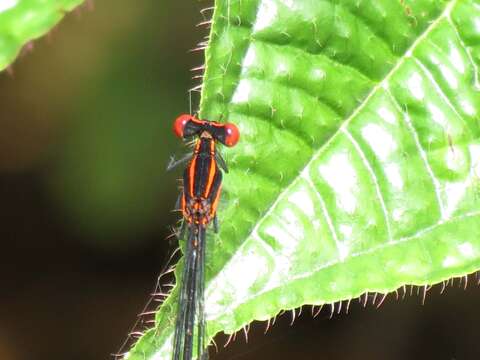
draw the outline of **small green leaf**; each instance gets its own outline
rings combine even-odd
[[[413,0],[409,1],[230,0],[216,2],[210,41],[206,54],[206,71],[201,104],[201,118],[215,120],[226,119],[239,125],[242,137],[236,148],[225,150],[231,172],[225,176],[224,193],[219,213],[222,226],[219,236],[208,238],[206,303],[209,337],[221,331],[232,333],[254,320],[267,320],[283,309],[291,309],[307,304],[325,304],[355,298],[366,292],[389,293],[406,284],[431,285],[452,277],[465,275],[480,269],[480,73],[480,1]],[[128,359],[169,359],[175,313],[176,291],[157,312],[155,328],[149,331],[130,352]]]
[[[20,50],[26,43],[43,35],[62,19],[66,12],[71,10],[84,1],[82,0],[0,0],[0,71],[6,68],[15,58],[18,54]]]

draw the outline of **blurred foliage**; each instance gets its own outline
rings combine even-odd
[[[69,130],[63,154],[59,156],[58,180],[60,185],[54,187],[66,201],[67,206],[83,228],[89,228],[99,234],[115,234],[115,237],[105,237],[117,242],[119,236],[146,231],[159,222],[160,211],[173,208],[176,191],[172,184],[178,175],[165,172],[168,155],[178,149],[178,144],[171,135],[171,122],[179,112],[187,111],[189,105],[186,91],[193,85],[183,68],[194,65],[192,56],[186,56],[180,62],[170,52],[187,52],[193,45],[189,43],[190,38],[172,37],[168,30],[180,26],[169,21],[169,14],[180,11],[175,5],[171,4],[159,12],[154,4],[142,4],[139,15],[146,24],[138,28],[132,28],[111,45],[106,71],[100,76],[88,81],[74,112],[74,125]],[[165,31],[157,33],[153,24],[164,23]],[[143,36],[144,42],[138,42]]]
[[[9,65],[17,55],[21,48],[28,42],[43,35],[62,19],[65,13],[71,10],[84,1],[82,0],[4,0],[0,2],[0,71]]]
[[[0,135],[0,171],[42,171],[52,195],[57,199],[59,212],[77,232],[91,234],[85,237],[93,246],[137,247],[136,241],[160,226],[173,223],[176,216],[171,214],[176,199],[175,180],[179,174],[165,172],[168,157],[173,154],[181,154],[183,150],[171,133],[171,123],[178,113],[188,111],[189,99],[187,90],[195,84],[186,69],[202,64],[203,56],[187,53],[206,32],[203,28],[191,32],[195,25],[190,19],[201,22],[200,6],[189,1],[171,2],[162,5],[162,11],[158,11],[158,5],[155,1],[136,3],[109,0],[91,9],[85,7],[76,11],[76,26],[82,26],[85,33],[69,33],[70,23],[54,32],[45,40],[40,40],[12,66],[11,77],[5,72],[0,80],[4,116],[0,119],[3,131]],[[48,46],[50,50],[37,55],[35,48]],[[108,6],[122,10],[110,13]],[[33,62],[36,66],[27,67],[26,62]],[[176,13],[183,13],[183,17],[172,17]]]

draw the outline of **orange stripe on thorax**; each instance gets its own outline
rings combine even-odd
[[[190,163],[189,168],[189,192],[191,197],[194,197],[194,189],[195,171],[196,163],[200,146],[200,141],[197,141],[194,151],[194,155]]]
[[[209,196],[216,172],[215,151],[215,144],[213,140],[212,140],[210,144],[210,152],[211,158],[209,171],[208,176],[208,178],[205,190],[204,197],[206,198]]]

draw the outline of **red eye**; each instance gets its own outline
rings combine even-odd
[[[240,135],[238,128],[233,124],[231,123],[226,123],[225,126],[225,145],[232,147],[236,145],[239,139]]]
[[[176,118],[173,125],[173,130],[177,137],[182,138],[183,138],[184,130],[185,126],[188,122],[192,120],[192,116],[187,114],[183,114]]]

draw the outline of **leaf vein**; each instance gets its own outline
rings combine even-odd
[[[440,211],[441,217],[443,219],[446,215],[446,211],[444,203],[441,196],[441,187],[439,181],[436,177],[428,161],[428,157],[426,152],[423,148],[420,142],[418,134],[407,112],[404,112],[396,99],[388,89],[384,89],[391,99],[394,105],[401,115],[408,128],[412,136],[416,146],[418,152],[422,160],[424,166],[432,181],[432,184],[434,188],[435,194]]]
[[[338,254],[340,259],[342,258],[342,254],[341,247],[331,216],[321,194],[315,186],[312,180],[308,171],[304,171],[302,174],[302,178],[305,180],[317,197],[321,207],[323,216],[324,216],[326,222],[332,237],[335,243]]]
[[[433,86],[438,94],[447,105],[461,121],[466,123],[466,120],[460,115],[455,107],[448,98],[445,93],[436,81],[433,75],[421,61],[421,60],[416,57],[413,57],[413,58],[415,62],[420,68],[424,74],[426,76]]]
[[[474,70],[474,87],[478,90],[480,90],[480,84],[479,75],[480,73],[478,64],[475,62],[473,58],[471,53],[471,49],[466,45],[461,36],[456,25],[452,19],[450,15],[448,17],[448,21],[455,33],[458,40],[465,51],[470,62]]]
[[[392,240],[392,234],[390,221],[384,198],[380,187],[378,179],[372,167],[365,154],[358,143],[348,129],[344,128],[342,131],[347,137],[354,147],[356,151],[360,157],[371,178],[375,188],[375,191],[381,206],[387,232],[388,241],[391,242]]]

